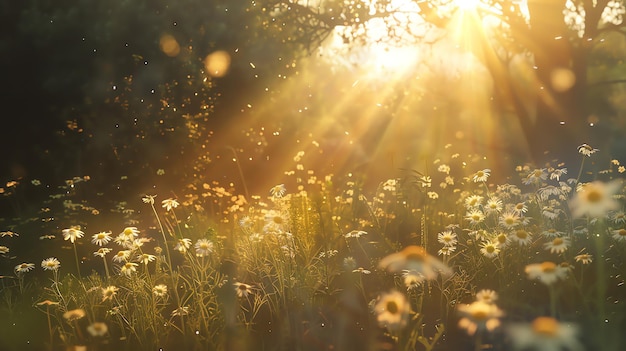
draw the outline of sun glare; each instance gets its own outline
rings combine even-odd
[[[455,0],[455,4],[457,8],[463,11],[471,11],[475,10],[479,7],[480,3],[480,0]]]
[[[373,18],[366,22],[361,28],[355,29],[351,27],[337,27],[327,43],[324,50],[328,51],[327,57],[343,56],[341,60],[345,64],[356,66],[373,74],[387,73],[398,74],[406,71],[418,61],[419,51],[414,42],[416,34],[422,34],[425,30],[421,25],[423,21],[419,14],[419,7],[415,2],[408,0],[392,0],[389,6],[394,9],[394,15],[387,18]],[[363,41],[350,42],[349,38],[361,37]],[[370,4],[364,0],[365,5]]]

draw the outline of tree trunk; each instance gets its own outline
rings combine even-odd
[[[533,158],[538,164],[555,159],[566,160],[569,155],[575,155],[577,146],[587,141],[585,94],[586,78],[586,48],[572,45],[571,34],[563,19],[564,0],[528,1],[530,16],[530,41],[534,45],[529,48],[534,54],[536,76],[541,85],[538,92],[537,113],[533,127],[534,133],[527,135]]]

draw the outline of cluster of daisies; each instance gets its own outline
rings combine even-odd
[[[555,318],[550,316],[539,316],[527,323],[513,323],[503,326],[501,320],[505,313],[497,306],[498,295],[496,291],[488,289],[482,289],[475,296],[475,300],[468,304],[459,304],[456,309],[458,317],[458,327],[466,331],[471,336],[492,332],[499,328],[504,328],[514,349],[519,350],[535,349],[548,350],[566,349],[572,351],[584,350],[579,338],[579,329],[576,324],[559,321]],[[404,282],[409,290],[414,281],[415,277],[419,277],[420,284],[427,280],[433,280],[441,276],[448,276],[453,274],[453,270],[437,258],[428,254],[424,248],[419,246],[408,246],[402,250],[384,257],[379,263],[379,267],[391,273],[401,273],[405,278]],[[410,301],[403,292],[393,290],[379,295],[372,307],[379,325],[395,335],[408,326],[414,313]],[[558,265],[548,262],[527,267],[528,278],[537,279],[546,284],[550,284],[556,279],[563,274]]]

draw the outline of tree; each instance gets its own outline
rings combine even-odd
[[[359,42],[366,33],[368,20],[383,18],[388,27],[389,40],[406,39],[408,31],[415,41],[425,40],[425,31],[411,32],[408,25],[398,22],[398,15],[410,8],[417,8],[414,14],[419,15],[424,24],[437,31],[450,31],[461,12],[471,13],[472,20],[479,25],[488,19],[497,24],[497,33],[493,34],[478,30],[471,35],[480,37],[471,45],[464,46],[478,58],[489,71],[494,83],[494,108],[504,116],[508,114],[517,117],[527,143],[529,160],[540,163],[571,154],[581,143],[606,143],[604,136],[594,139],[589,125],[597,127],[608,123],[608,116],[592,116],[593,110],[589,100],[588,57],[609,31],[625,35],[623,17],[624,1],[569,1],[563,0],[529,1],[501,1],[485,0],[473,2],[473,6],[450,0],[410,1],[389,0],[356,2],[342,0],[309,2],[297,1],[269,0],[261,2],[270,23],[283,23],[284,27],[293,29],[286,38],[309,49],[315,48],[337,27],[350,27],[354,36],[345,39],[346,43]],[[526,76],[526,82],[522,84],[512,68],[514,60],[522,56],[532,75]]]

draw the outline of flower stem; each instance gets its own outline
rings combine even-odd
[[[79,279],[83,279],[82,278],[80,271],[80,268],[78,256],[75,242],[74,241],[73,246],[74,250],[75,258],[76,265]]]
[[[107,262],[105,258],[103,256],[103,260],[106,276],[108,280],[110,278],[110,274]]]
[[[555,287],[552,285],[548,285],[550,301],[550,311],[551,317],[556,318],[557,318],[556,313],[556,296]]]

